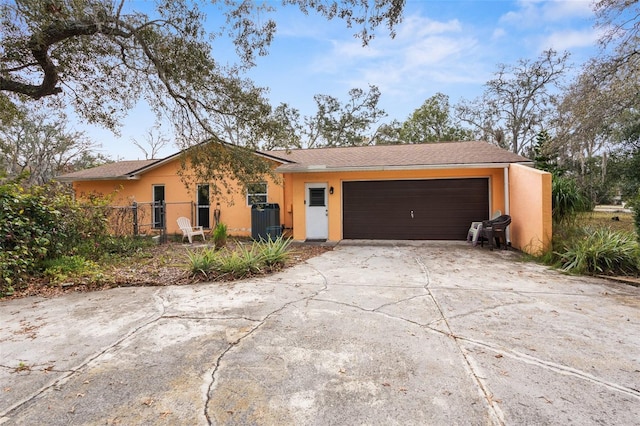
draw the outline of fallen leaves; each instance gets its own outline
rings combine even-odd
[[[81,292],[100,291],[116,287],[160,286],[193,284],[197,282],[190,278],[185,267],[187,261],[186,252],[188,245],[179,243],[169,243],[150,247],[142,259],[135,256],[122,260],[118,265],[104,267],[102,282],[90,283],[78,281],[68,286],[61,286],[51,285],[45,280],[34,277],[22,288],[6,299],[20,298],[30,296],[37,296],[49,298],[73,292]],[[333,247],[307,244],[292,244],[293,254],[286,262],[285,267],[290,267],[331,250]],[[39,326],[24,327],[19,333],[25,334],[32,339],[36,337],[35,332]]]

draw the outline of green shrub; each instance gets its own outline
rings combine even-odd
[[[290,247],[292,240],[290,239],[286,239],[282,236],[280,236],[274,240],[269,239],[264,240],[256,245],[265,266],[271,268],[279,266],[283,266],[290,253]]]
[[[238,244],[234,250],[226,248],[219,250],[212,248],[204,248],[187,252],[187,269],[192,276],[202,275],[205,279],[230,278],[238,279],[262,272],[265,268],[270,270],[283,265],[290,253],[291,240],[280,237],[273,241],[267,241],[255,242],[250,245]]]
[[[640,247],[633,234],[629,232],[613,231],[607,228],[588,228],[582,228],[579,235],[566,242],[562,251],[557,253],[562,269],[568,272],[582,274],[637,274],[640,270]]]
[[[222,223],[218,223],[215,227],[213,231],[213,239],[215,247],[220,248],[226,246],[228,236],[227,231],[227,226]]]
[[[60,213],[47,203],[47,198],[36,188],[25,191],[16,181],[0,185],[0,257],[1,269],[0,296],[11,294],[14,290],[15,286],[20,284],[23,278],[30,273],[35,271],[37,263],[56,251],[55,233],[56,229],[55,225]]]
[[[88,277],[94,280],[100,279],[102,275],[98,264],[81,256],[63,256],[58,258],[44,261],[42,265],[44,269],[44,276],[48,278],[52,284],[60,283],[71,277]]]
[[[23,188],[17,180],[0,184],[0,297],[10,294],[23,283],[24,278],[35,273],[41,261],[79,254],[95,258],[100,252],[96,244],[107,236],[107,223],[106,219],[108,199],[104,197],[94,197],[81,201],[76,201],[70,188],[55,184]]]
[[[570,222],[576,217],[577,213],[589,210],[591,207],[589,200],[579,189],[574,179],[562,176],[553,176],[552,183],[552,216],[555,223],[560,224],[564,222]]]
[[[629,204],[633,212],[634,223],[636,232],[637,239],[640,243],[640,194],[638,194]]]

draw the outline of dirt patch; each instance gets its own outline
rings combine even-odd
[[[21,288],[5,299],[12,299],[30,296],[52,297],[73,292],[80,292],[99,291],[117,287],[182,285],[193,284],[203,281],[197,277],[191,277],[187,269],[187,251],[206,246],[202,244],[186,244],[170,242],[149,248],[142,253],[127,259],[120,259],[114,264],[106,265],[99,280],[79,277],[67,282],[52,284],[43,278],[32,278]],[[284,266],[280,269],[288,268],[333,249],[330,245],[295,243],[291,247],[291,252]],[[255,275],[266,275],[277,271],[277,270],[263,272]],[[218,282],[228,282],[233,280],[225,279]],[[236,243],[230,242],[230,249]]]

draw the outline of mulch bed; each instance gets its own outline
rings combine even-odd
[[[171,242],[149,248],[141,255],[132,257],[125,261],[121,261],[116,265],[108,265],[103,272],[104,278],[99,282],[91,282],[80,278],[73,281],[52,285],[45,278],[33,278],[28,281],[25,286],[15,291],[13,295],[4,298],[3,300],[13,299],[31,296],[37,296],[49,298],[69,293],[99,291],[117,287],[153,286],[184,285],[202,282],[201,278],[191,277],[187,269],[187,250],[194,250],[205,245],[199,244],[186,244]],[[294,243],[289,257],[282,269],[291,267],[332,249],[332,246],[312,244]],[[231,279],[216,279],[221,283],[234,281]],[[269,271],[256,275],[266,275],[275,271]],[[229,242],[232,249],[235,242]]]

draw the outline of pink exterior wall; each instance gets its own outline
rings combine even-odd
[[[91,193],[112,194],[114,198],[111,204],[115,206],[130,206],[133,202],[146,203],[153,201],[153,185],[165,185],[165,200],[167,204],[167,214],[166,221],[168,233],[180,233],[177,224],[177,217],[184,216],[189,218],[195,226],[195,209],[197,184],[203,184],[207,182],[198,182],[187,187],[179,175],[180,159],[175,160],[144,173],[139,180],[88,181],[74,182],[73,185],[76,195],[80,197]],[[235,236],[246,236],[251,235],[251,206],[247,205],[245,190],[232,182],[229,186],[229,195],[226,188],[220,186],[223,196],[210,195],[210,224],[214,226],[213,211],[219,201],[221,214],[221,222],[227,225],[229,234]],[[284,198],[282,182],[276,182],[267,178],[268,188],[267,194],[269,203],[278,203],[281,207],[281,222],[285,216],[282,208]],[[151,218],[145,218],[146,222],[150,223]]]
[[[552,228],[551,204],[552,200],[551,191],[551,174],[529,167],[511,163],[509,167],[509,185],[510,213],[512,220],[509,230],[513,247],[534,255],[542,254],[551,248]]]

